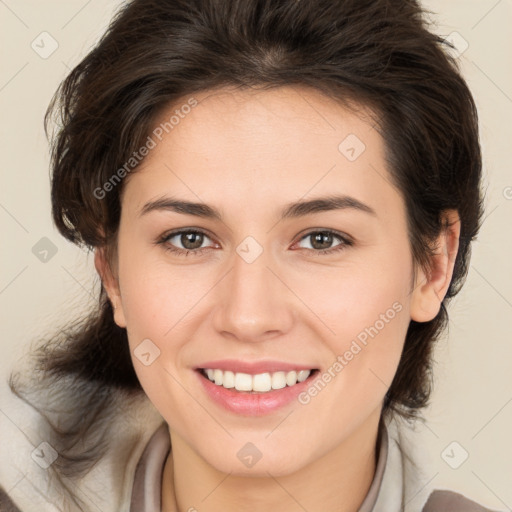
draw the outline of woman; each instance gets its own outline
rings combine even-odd
[[[482,216],[481,162],[476,111],[472,96],[440,39],[428,31],[416,1],[205,0],[133,0],[118,13],[104,37],[62,84],[46,116],[56,114],[61,125],[53,140],[52,216],[63,237],[94,250],[96,267],[102,283],[98,310],[45,344],[38,353],[39,382],[29,385],[13,378],[12,390],[35,405],[49,422],[45,444],[32,457],[42,469],[33,479],[34,495],[16,503],[23,511],[36,501],[37,509],[162,511],[224,510],[395,511],[487,510],[459,493],[436,490],[400,419],[417,420],[430,395],[432,347],[447,323],[446,303],[460,290],[468,270],[471,241],[477,236]],[[42,389],[52,390],[44,403]]]

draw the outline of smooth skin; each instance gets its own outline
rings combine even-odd
[[[403,197],[391,183],[383,139],[375,128],[375,118],[365,108],[350,109],[314,90],[304,87],[282,87],[269,90],[223,88],[193,95],[199,103],[167,133],[124,184],[117,254],[109,266],[103,249],[96,250],[95,264],[115,309],[115,323],[127,329],[134,367],[145,393],[169,425],[172,451],[165,465],[162,490],[162,511],[198,511],[356,512],[366,495],[375,473],[377,432],[384,397],[396,371],[410,320],[429,321],[438,313],[452,276],[460,229],[457,211],[446,211],[450,226],[440,235],[431,273],[414,268],[408,235]],[[212,359],[277,360],[308,365],[324,373],[360,334],[398,301],[401,309],[306,406],[296,401],[266,416],[245,417],[223,409],[205,394],[194,368]],[[280,213],[288,204],[336,194],[351,197],[371,208],[374,213],[349,207],[281,219]],[[207,218],[163,208],[141,213],[147,203],[168,197],[207,204],[219,211],[221,219]],[[147,367],[134,354],[135,348],[147,338],[161,351],[159,357]],[[251,264],[241,257],[236,248],[250,235],[264,251]],[[338,147],[352,133],[366,148],[353,162]],[[236,454],[249,441],[263,454],[254,467],[246,467]],[[156,243],[172,231],[180,228],[205,231],[204,237],[171,236],[163,243]],[[163,112],[155,127],[190,98],[186,97]],[[334,231],[332,238],[316,244],[318,232]]]

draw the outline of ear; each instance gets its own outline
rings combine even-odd
[[[94,261],[95,267],[99,275],[114,310],[114,320],[119,327],[126,328],[126,323],[118,279],[114,274],[108,261],[104,247],[95,248]]]
[[[441,307],[441,303],[447,292],[452,278],[455,261],[459,247],[460,225],[460,219],[457,210],[446,210],[443,214],[443,221],[445,227],[436,242],[436,250],[432,260],[432,271],[428,274],[422,269],[418,271],[412,294],[410,313],[412,321],[425,322],[432,320],[438,313]]]

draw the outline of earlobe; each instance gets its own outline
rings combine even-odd
[[[425,322],[432,320],[439,312],[443,300],[448,290],[453,274],[454,267],[459,245],[460,227],[460,219],[457,210],[446,210],[443,214],[443,221],[444,227],[436,242],[436,251],[432,258],[431,271],[426,273],[423,269],[419,270],[412,294],[410,313],[412,321]]]
[[[126,324],[118,280],[113,274],[107,259],[104,248],[100,247],[95,249],[94,260],[95,267],[97,271],[114,310],[114,320],[119,327],[125,328]]]

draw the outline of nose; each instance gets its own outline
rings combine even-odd
[[[275,267],[264,250],[261,255],[252,262],[247,261],[237,253],[233,259],[233,266],[229,272],[216,288],[216,298],[217,303],[213,321],[214,327],[220,335],[245,342],[254,342],[265,341],[284,334],[290,330],[293,324],[294,314],[293,294],[286,285],[286,280]]]

